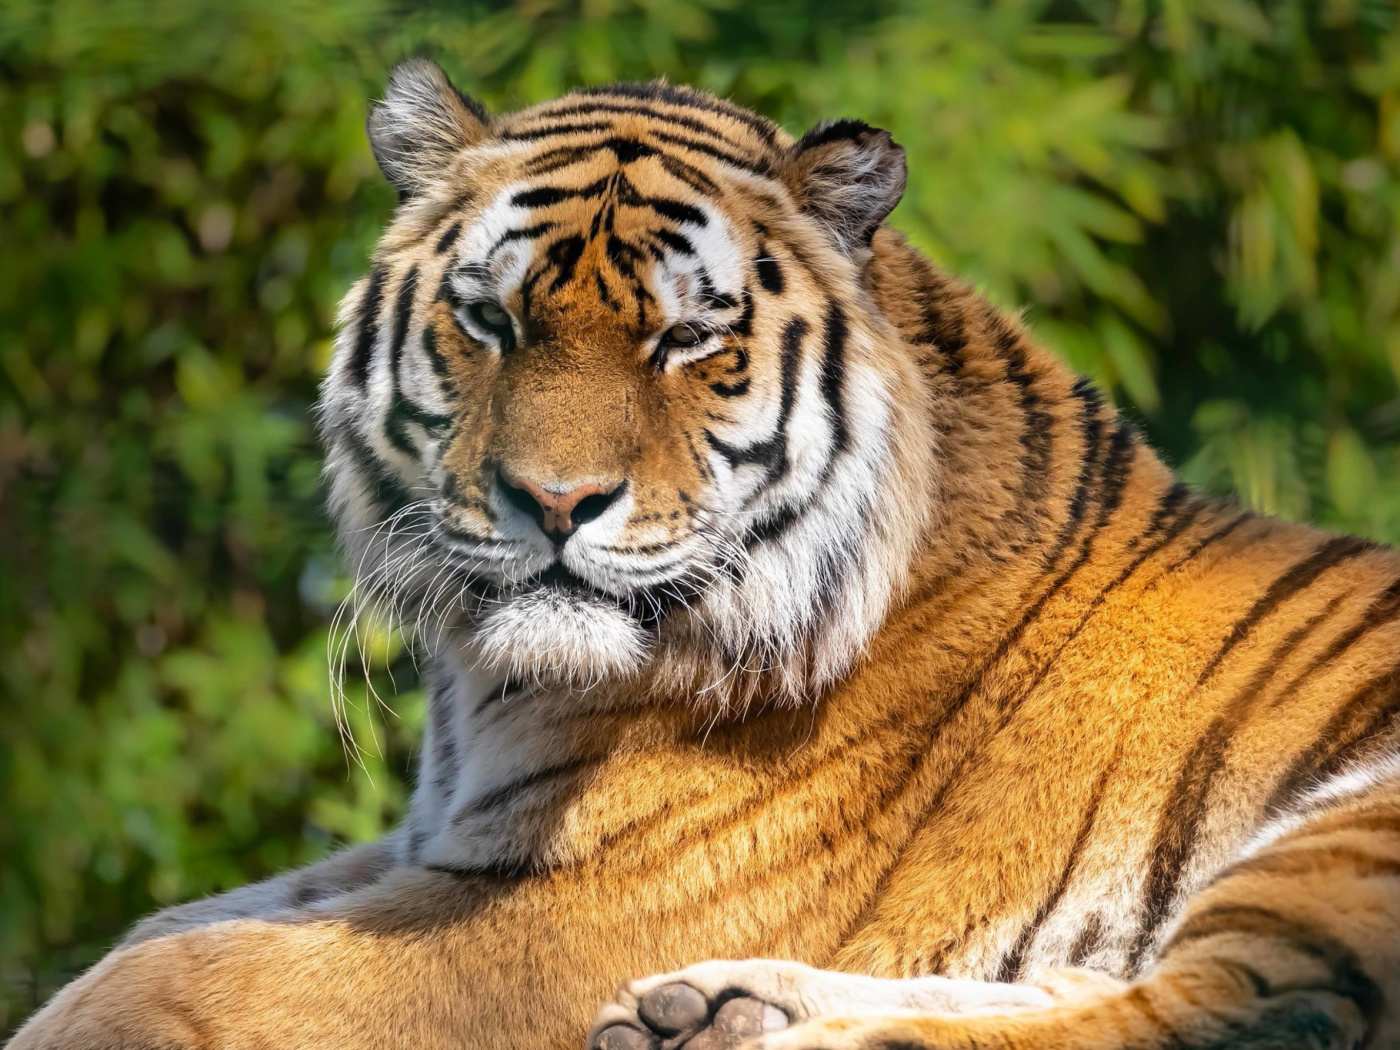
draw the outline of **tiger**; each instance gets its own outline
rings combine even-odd
[[[581,89],[505,116],[493,115],[424,59],[398,65],[367,123],[372,150],[400,200],[364,277],[348,292],[320,408],[331,508],[363,593],[418,633],[429,703],[409,812],[393,833],[269,881],[158,913],[46,1005],[12,1041],[13,1050],[243,1047],[852,1050],[1342,1048],[1400,1046],[1400,662],[1400,557],[1383,545],[1257,514],[1186,487],[1104,395],[1037,343],[1021,319],[930,261],[887,222],[906,186],[906,157],[889,133],[853,119],[822,123],[798,138],[733,102],[662,81]]]

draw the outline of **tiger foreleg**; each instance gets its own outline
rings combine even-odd
[[[710,963],[626,986],[600,1014],[589,1041],[594,1050],[712,1050],[741,1045],[747,1050],[984,1050],[988,1047],[1069,1050],[1343,1050],[1400,1045],[1400,1022],[1389,1002],[1400,996],[1400,791],[1390,787],[1321,801],[1288,829],[1233,865],[1190,901],[1150,972],[1131,984],[1064,969],[1036,987],[943,980],[878,981],[779,963]]]
[[[616,1000],[601,1009],[590,1034],[589,1046],[595,1050],[638,1050],[682,1044],[689,1050],[718,1050],[766,1033],[774,1033],[820,1019],[847,1019],[858,1015],[895,1016],[997,1016],[1050,1008],[1069,994],[1079,1000],[1117,987],[1118,981],[1084,971],[1067,971],[1043,985],[996,983],[934,976],[912,979],[886,979],[821,970],[791,961],[759,960],[706,962],[672,973],[630,982],[619,990]]]

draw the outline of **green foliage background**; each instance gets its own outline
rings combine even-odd
[[[663,75],[725,93],[800,130],[821,117],[855,115],[889,128],[909,152],[911,188],[893,220],[936,257],[1026,315],[1044,340],[1111,390],[1190,479],[1267,511],[1400,541],[1400,34],[1393,0],[811,0],[467,0],[390,5],[370,0],[0,0],[0,930],[1,1032],[144,912],[313,859],[338,841],[373,837],[398,815],[421,703],[406,656],[389,637],[368,637],[362,656],[394,713],[377,712],[362,678],[348,693],[364,766],[347,761],[333,727],[327,680],[328,620],[347,586],[322,513],[310,407],[327,355],[337,299],[357,275],[392,203],[363,142],[364,109],[395,57],[426,52],[493,108],[513,108],[581,83]]]

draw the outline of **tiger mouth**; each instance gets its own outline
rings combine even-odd
[[[566,594],[595,598],[615,604],[620,604],[618,597],[596,587],[569,569],[561,562],[557,561],[529,582],[542,588]]]
[[[696,595],[694,588],[674,584],[648,587],[620,596],[597,587],[569,569],[561,562],[556,562],[547,569],[531,578],[528,582],[532,587],[570,598],[601,603],[619,610],[644,627],[653,630],[657,629],[665,618]]]

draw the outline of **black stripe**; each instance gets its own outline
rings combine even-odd
[[[769,438],[746,447],[737,447],[721,440],[707,429],[702,431],[707,443],[735,469],[742,464],[758,464],[766,467],[768,475],[766,484],[770,484],[785,473],[787,466],[787,428],[795,397],[799,356],[802,344],[809,327],[805,319],[798,317],[789,321],[783,332],[781,362],[781,392],[779,413],[773,435]]]
[[[717,395],[724,398],[732,398],[742,396],[748,393],[750,386],[750,379],[745,377],[733,384],[728,384],[721,382],[714,382],[710,384],[710,389]]]
[[[1384,1004],[1384,997],[1378,985],[1364,970],[1354,950],[1343,941],[1300,920],[1285,916],[1271,908],[1242,904],[1219,904],[1191,915],[1163,949],[1163,958],[1185,945],[1223,935],[1244,934],[1276,940],[1296,952],[1322,964],[1329,972],[1330,982],[1325,988],[1355,1002],[1367,1020],[1369,1036]],[[1358,1048],[1367,1045],[1368,1039],[1363,1039]]]
[[[646,105],[634,105],[612,104],[594,101],[561,106],[551,106],[546,112],[539,114],[540,119],[597,114],[646,117],[653,120],[703,134],[723,145],[742,150],[749,147],[745,144],[731,139],[700,120],[666,112]]]
[[[399,512],[410,504],[409,494],[392,470],[375,454],[348,423],[339,423],[331,429],[332,442],[340,444],[358,469],[357,476],[369,488],[371,496],[379,505],[386,516]]]
[[[1287,656],[1335,610],[1341,596],[1337,597],[1281,639],[1203,732],[1182,763],[1171,793],[1159,813],[1157,830],[1149,853],[1151,864],[1144,891],[1144,910],[1136,940],[1128,958],[1131,971],[1137,973],[1161,928],[1175,910],[1187,863],[1195,852],[1206,816],[1214,781],[1224,767],[1232,742],[1254,707],[1260,692],[1272,679]]]
[[[820,379],[820,389],[829,409],[833,434],[833,455],[843,452],[849,447],[849,433],[843,400],[845,369],[845,351],[847,336],[847,323],[840,305],[833,301],[830,305],[826,319],[823,362]]]
[[[363,389],[367,383],[379,322],[378,317],[386,271],[381,265],[371,271],[369,282],[359,308],[359,325],[354,349],[350,361],[351,379],[358,388]]]
[[[687,184],[698,193],[706,195],[718,195],[720,191],[719,186],[698,168],[668,153],[658,151],[657,156],[661,164],[671,175]]]
[[[412,312],[419,269],[414,265],[403,278],[396,296],[395,312],[390,347],[391,405],[385,421],[385,436],[392,446],[407,456],[416,457],[419,451],[404,426],[406,418],[427,426],[425,419],[439,420],[435,426],[445,426],[450,420],[427,413],[409,401],[402,393],[400,372],[403,347]]]
[[[1034,388],[1034,377],[1028,367],[1025,345],[1018,331],[988,303],[986,307],[988,326],[993,334],[995,351],[1005,360],[1006,380],[1017,388],[1023,424],[1019,437],[1021,452],[1019,460],[1020,495],[1006,516],[1021,519],[1022,538],[1012,544],[1003,556],[1013,556],[1023,551],[1036,531],[1042,503],[1048,491],[1051,478],[1049,470],[1054,420],[1044,408],[1041,398]]]
[[[657,102],[705,111],[729,118],[747,126],[771,146],[777,142],[774,126],[767,120],[739,107],[688,88],[681,87],[661,81],[644,82],[624,82],[595,87],[576,89],[572,94],[582,96],[609,96]]]
[[[445,793],[457,775],[458,750],[455,735],[452,731],[451,719],[452,693],[450,682],[433,681],[429,696],[429,713],[436,743],[434,783],[440,793]]]
[[[414,266],[407,272],[400,285],[396,296],[394,322],[391,339],[390,350],[391,361],[398,361],[411,317],[418,276],[418,267]]]
[[[1121,497],[1128,481],[1131,456],[1134,446],[1131,427],[1121,418],[1102,459],[1095,458],[1101,465],[1099,511],[1088,534],[1081,536],[1080,550],[1074,561],[1064,569],[1026,610],[1018,621],[1002,638],[995,649],[939,718],[935,731],[950,720],[970,699],[990,670],[1006,656],[1048,604],[1089,559],[1095,538],[1121,503]],[[1017,706],[1030,694],[1027,687],[1014,697],[1008,697],[1005,702],[1008,709]]]
[[[568,190],[558,187],[547,186],[534,188],[516,193],[511,200],[512,206],[530,209],[544,207],[558,203],[566,199],[589,195],[583,190]]]
[[[472,816],[497,809],[510,802],[518,795],[537,785],[581,770],[597,763],[594,759],[579,758],[566,761],[535,771],[505,785],[485,793],[459,809],[452,817],[452,826],[459,826]]]
[[[1204,507],[1198,502],[1193,502],[1177,513],[1189,494],[1189,487],[1179,481],[1164,491],[1145,529],[1128,544],[1129,549],[1137,549],[1137,554],[1088,604],[1078,623],[1064,639],[1057,644],[1057,649],[1061,650],[1075,640],[1114,591],[1128,581],[1152,556],[1172,542],[1196,521]],[[1047,662],[1025,688],[1034,689],[1053,666],[1052,662]]]
[[[659,150],[634,138],[622,137],[615,137],[604,141],[601,145],[612,153],[620,164],[629,164],[641,159],[659,155]]]
[[[1089,559],[1096,538],[1119,505],[1131,475],[1131,464],[1136,445],[1131,425],[1120,418],[1103,457],[1099,481],[1099,512],[1090,531],[1082,537],[1079,555],[1073,563],[1059,575],[1003,637],[993,652],[969,678],[963,689],[919,735],[924,739],[936,739],[950,722],[960,713],[991,671],[1008,653],[1048,603]],[[961,779],[961,774],[979,753],[975,747],[965,752],[913,824],[916,828],[941,806],[947,794]],[[1005,729],[1030,694],[1030,690],[1023,690],[1015,697],[1001,701],[1001,716],[992,731],[981,739],[993,739]],[[919,749],[910,756],[909,773],[900,780],[905,784],[914,782],[919,768],[934,751]],[[931,959],[922,960],[929,972],[937,972],[947,951],[940,951]],[[878,888],[870,899],[879,900]]]
[[[509,243],[519,240],[534,239],[557,228],[558,223],[547,221],[530,226],[512,229],[501,235],[488,251],[488,257],[493,256],[500,248]]]
[[[761,287],[771,294],[781,294],[785,288],[784,276],[777,260],[768,254],[768,250],[766,246],[760,246],[760,256],[756,261],[757,274]]]
[[[425,323],[422,335],[422,345],[433,372],[438,379],[442,393],[449,399],[454,398],[456,393],[452,385],[449,367],[437,344],[436,330],[430,319]]]
[[[1342,536],[1331,539],[1276,579],[1244,616],[1236,622],[1220,647],[1203,669],[1197,681],[1198,688],[1211,678],[1228,655],[1249,633],[1257,624],[1280,604],[1309,586],[1328,569],[1378,547],[1374,542],[1354,537]]]
[[[1031,922],[1027,924],[1001,964],[996,981],[1011,982],[1019,980],[1023,973],[1027,954],[1037,935],[1066,894],[1074,872],[1091,833],[1096,815],[1102,803],[1109,777],[1118,762],[1116,758],[1102,772],[1092,792],[1059,879]]]
[[[917,295],[921,314],[921,329],[910,341],[916,345],[932,345],[951,357],[954,367],[961,367],[960,354],[966,348],[967,338],[964,318],[956,308],[955,300],[960,297],[957,291],[950,291],[946,279],[935,273],[931,266],[926,266],[924,283],[919,287]],[[1076,383],[1075,392],[1079,397],[1081,388],[1091,388],[1089,380],[1082,378]]]
[[[435,247],[435,253],[441,254],[449,250],[456,242],[460,234],[462,227],[462,222],[459,220],[451,225],[440,238]]]
[[[571,280],[586,246],[583,238],[577,235],[570,235],[555,242],[547,249],[546,255],[549,265],[555,268],[556,276],[550,287],[550,292],[556,292]]]
[[[1076,534],[1086,512],[1089,498],[1090,483],[1100,464],[1101,438],[1104,422],[1100,414],[1103,406],[1102,398],[1086,379],[1075,384],[1072,393],[1081,403],[1081,426],[1083,441],[1080,469],[1067,509],[1066,520],[1042,560],[1045,567],[1050,568],[1055,565]]]
[[[645,197],[642,202],[664,217],[676,222],[701,227],[707,226],[709,220],[700,209],[685,203],[667,198],[655,197]]]
[[[746,537],[746,545],[750,547],[760,543],[771,542],[780,538],[794,525],[799,521],[805,512],[805,507],[788,505],[781,507],[771,516],[756,524],[751,526]],[[736,563],[735,568],[743,568]]]
[[[607,148],[603,142],[590,143],[557,147],[536,155],[529,162],[525,170],[526,176],[535,177],[550,174],[577,163]]]
[[[765,161],[761,162],[750,160],[682,135],[672,134],[653,129],[649,133],[652,138],[711,157],[721,162],[742,170],[765,177],[771,175],[771,165]]]
[[[1400,664],[1396,664],[1366,682],[1333,713],[1309,747],[1296,757],[1286,773],[1280,778],[1264,807],[1266,816],[1275,817],[1285,812],[1303,795],[1339,771],[1363,747],[1378,737],[1389,725],[1400,710]]]
[[[1089,956],[1101,946],[1104,933],[1103,917],[1097,912],[1091,915],[1070,949],[1067,960],[1070,966],[1082,966]]]
[[[819,124],[804,134],[797,144],[796,150],[800,151],[839,141],[855,141],[863,136],[876,130],[863,121],[848,118],[830,121]]]
[[[1162,575],[1164,577],[1176,571],[1192,561],[1204,551],[1226,538],[1247,521],[1253,520],[1254,515],[1248,512],[1242,512],[1209,535],[1191,546],[1185,555],[1172,564]]]
[[[1390,584],[1372,603],[1361,620],[1340,635],[1324,650],[1315,656],[1284,690],[1270,704],[1270,709],[1277,709],[1293,697],[1298,687],[1311,681],[1315,673],[1322,667],[1331,663],[1342,655],[1369,633],[1395,620],[1400,614],[1400,578]]]
[[[566,134],[615,130],[615,124],[605,122],[577,122],[557,124],[541,128],[518,131],[503,131],[498,133],[500,138],[509,141],[534,141]]]
[[[680,234],[664,229],[649,230],[649,235],[662,242],[680,255],[691,256],[696,254],[693,246],[687,238]]]

